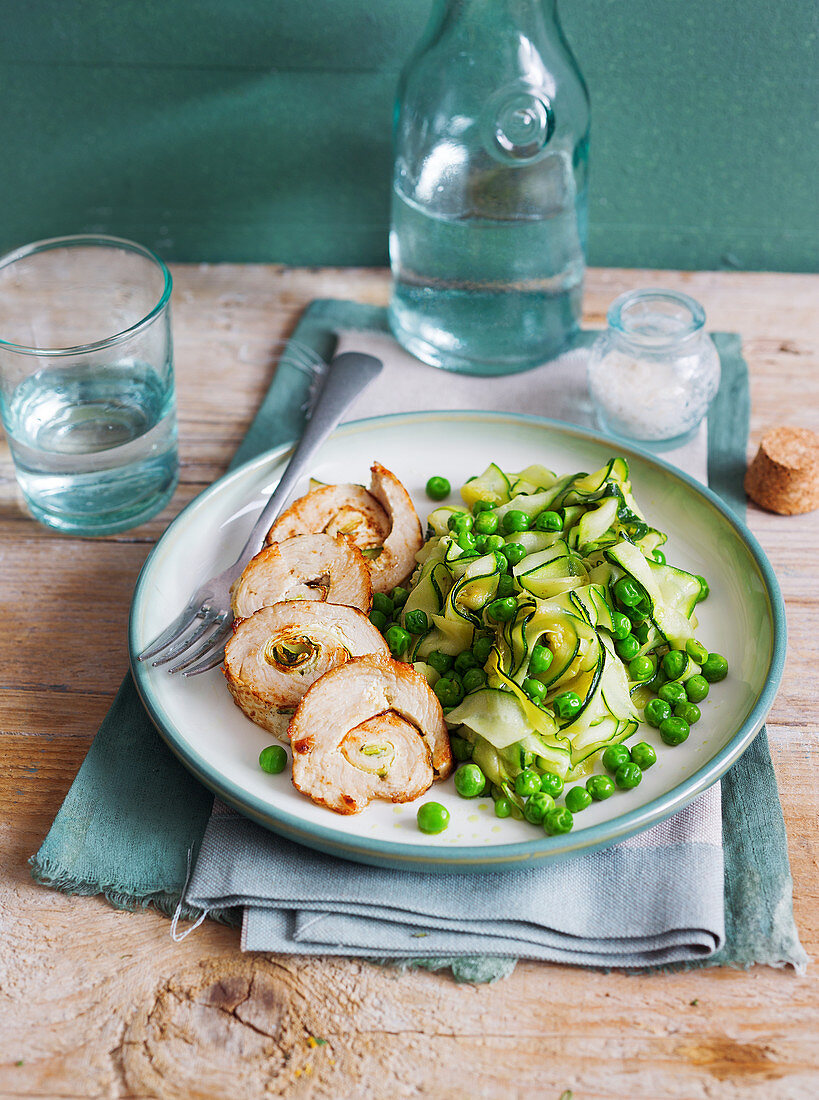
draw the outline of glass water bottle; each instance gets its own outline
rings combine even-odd
[[[559,25],[555,0],[436,0],[424,37],[402,72],[397,99],[390,249],[393,280],[389,322],[398,341],[423,361],[451,370],[490,375],[526,370],[552,357],[568,343],[579,322],[586,251],[589,102],[585,84]]]

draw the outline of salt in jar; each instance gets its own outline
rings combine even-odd
[[[674,443],[693,432],[704,416],[720,384],[720,366],[717,350],[704,328],[706,315],[701,305],[685,294],[668,290],[639,290],[620,295],[612,304],[607,315],[608,329],[595,340],[588,363],[588,385],[601,428],[609,433],[648,443]]]

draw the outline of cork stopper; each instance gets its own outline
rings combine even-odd
[[[781,514],[801,514],[819,508],[819,436],[806,428],[777,427],[766,433],[762,440],[757,454],[746,471],[744,485],[747,495],[762,508]]]

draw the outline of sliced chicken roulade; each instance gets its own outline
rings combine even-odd
[[[328,670],[358,656],[371,653],[388,654],[389,650],[381,634],[361,611],[354,608],[317,601],[291,600],[262,608],[238,622],[225,650],[224,670],[228,686],[237,704],[250,719],[276,736],[286,739],[287,724],[302,697],[311,685]]]
[[[416,563],[415,556],[423,545],[423,536],[420,522],[410,497],[403,485],[393,474],[376,461],[371,468],[371,493],[389,514],[391,525],[390,533],[383,542],[380,554],[369,562],[374,592],[388,592],[408,578],[415,568]]]
[[[453,768],[448,735],[440,703],[423,676],[411,666],[381,655],[359,657],[335,668],[316,681],[299,704],[288,729],[293,755],[292,776],[294,785],[315,802],[345,815],[362,811],[372,798],[401,803],[411,801],[428,789],[434,778],[444,778]]]
[[[324,600],[329,603],[348,605],[368,613],[372,603],[372,587],[369,568],[360,550],[345,538],[323,534],[299,535],[265,547],[249,562],[232,591],[232,607],[236,618],[245,618],[262,607],[287,600]]]
[[[279,542],[295,535],[309,533],[323,533],[331,535],[343,535],[363,551],[373,551],[380,547],[390,531],[390,519],[381,504],[362,486],[354,484],[323,485],[293,502],[280,516],[272,526],[266,538],[267,543]]]
[[[359,485],[322,486],[294,502],[274,524],[267,536],[267,543],[277,542],[298,533],[319,532],[343,535],[351,540],[366,554],[372,577],[373,591],[387,593],[407,579],[415,567],[415,556],[423,544],[421,525],[409,495],[397,477],[376,461],[371,468],[371,486],[369,492]]]

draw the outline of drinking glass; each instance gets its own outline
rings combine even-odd
[[[150,518],[168,502],[179,479],[170,310],[171,276],[161,259],[139,244],[109,236],[70,236],[36,242],[0,258],[0,411],[21,489],[33,517],[51,528],[80,535],[106,535],[127,530]]]

